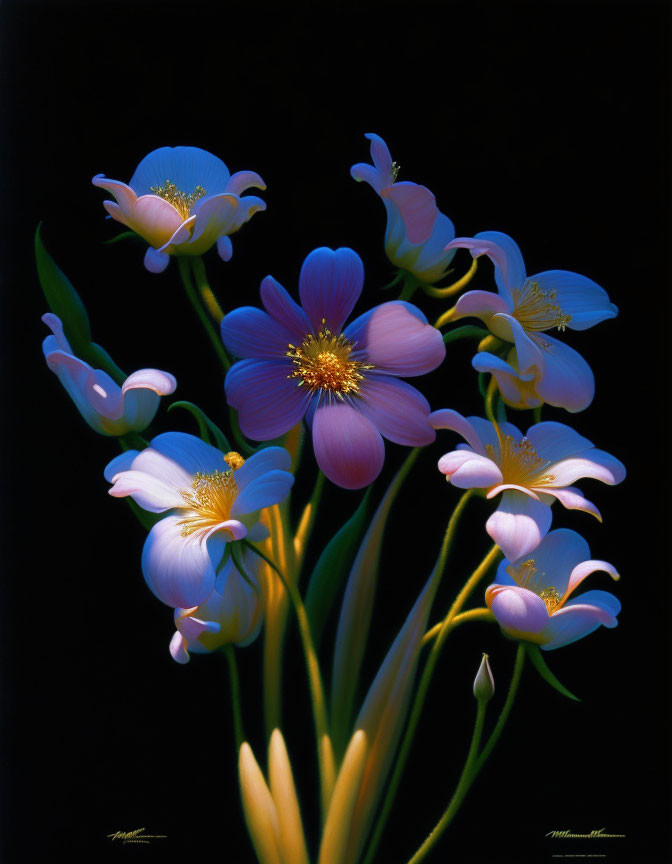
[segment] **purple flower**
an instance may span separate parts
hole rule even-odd
[[[590,560],[590,550],[585,540],[576,532],[566,529],[559,529],[549,533],[533,552],[533,557],[513,563],[505,559],[500,563],[495,581],[486,590],[486,601],[505,633],[515,638],[538,644],[545,650],[552,650],[571,643],[591,633],[601,625],[611,628],[617,626],[616,616],[620,610],[620,603],[616,597],[606,591],[592,590],[570,600],[570,595],[587,576],[596,571],[606,571],[617,581],[620,576],[611,564],[598,560]]]
[[[157,597],[169,606],[190,609],[204,603],[215,587],[218,573],[225,562],[226,543],[247,538],[252,541],[264,540],[269,534],[259,520],[259,511],[284,500],[295,480],[288,470],[291,460],[288,451],[277,447],[264,448],[245,461],[236,453],[225,454],[194,436],[183,433],[169,432],[155,437],[144,451],[128,450],[110,462],[105,470],[105,478],[114,485],[108,492],[115,497],[131,496],[139,506],[150,512],[166,514],[151,530],[143,548],[142,567],[146,582]]]
[[[415,306],[399,300],[378,305],[342,329],[362,290],[364,275],[362,261],[353,250],[320,248],[310,253],[302,266],[298,287],[303,309],[292,300],[286,290],[269,275],[261,284],[261,299],[266,311],[251,307],[242,307],[225,316],[221,326],[224,344],[235,356],[243,358],[226,375],[226,393],[229,404],[238,410],[241,430],[253,440],[269,440],[281,435],[305,418],[311,426],[316,460],[327,477],[344,488],[357,489],[370,484],[380,472],[385,457],[382,436],[402,445],[421,446],[431,443],[436,436],[428,421],[429,406],[424,396],[396,376],[420,376],[438,367],[446,353],[441,335]]]
[[[531,426],[525,435],[511,423],[500,423],[495,426],[489,421],[476,417],[465,418],[454,410],[444,409],[432,413],[430,420],[436,429],[453,429],[469,443],[457,445],[457,449],[444,455],[438,462],[439,469],[455,487],[485,489],[488,500],[502,492],[499,506],[486,523],[486,531],[500,547],[509,560],[516,561],[532,552],[547,533],[551,523],[551,506],[556,498],[566,508],[587,511],[601,520],[600,512],[572,483],[581,478],[594,478],[610,485],[618,484],[625,478],[625,468],[619,460],[604,451],[596,449],[592,443],[564,424],[548,421]]]
[[[590,367],[578,352],[548,334],[551,328],[585,330],[606,319],[616,317],[618,310],[601,287],[586,277],[569,271],[551,270],[527,277],[521,250],[509,236],[499,232],[481,232],[473,238],[456,238],[446,248],[469,248],[474,259],[486,253],[494,263],[498,294],[477,290],[462,294],[456,305],[453,320],[470,316],[479,317],[496,337],[515,344],[515,355],[509,355],[508,364],[489,354],[476,355],[474,363],[478,370],[493,372],[500,386],[504,400],[515,407],[533,407],[543,402],[575,412],[585,409],[594,397],[594,377]]]

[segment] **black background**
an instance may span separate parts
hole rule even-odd
[[[226,308],[258,301],[258,284],[268,272],[295,291],[301,261],[317,245],[352,245],[364,259],[368,279],[357,313],[390,296],[377,291],[392,275],[383,251],[384,211],[372,190],[351,180],[348,167],[369,157],[364,131],[384,136],[405,178],[429,185],[461,236],[495,228],[518,239],[530,273],[557,267],[585,273],[607,288],[621,315],[587,332],[564,334],[593,365],[598,385],[594,403],[580,416],[545,408],[545,417],[567,422],[626,463],[630,475],[615,489],[588,480],[583,487],[604,513],[603,526],[585,514],[554,508],[554,524],[583,532],[595,557],[613,561],[624,577],[614,589],[605,573],[592,577],[592,587],[614,590],[624,603],[619,625],[546,656],[555,673],[583,702],[568,702],[527,669],[509,727],[432,860],[462,862],[546,862],[555,854],[602,854],[615,862],[670,860],[669,807],[669,585],[667,501],[669,430],[662,406],[669,401],[669,124],[669,7],[662,3],[494,3],[388,6],[365,12],[339,5],[268,10],[261,6],[6,4],[3,10],[4,172],[3,287],[3,504],[6,554],[3,583],[3,862],[47,861],[58,852],[75,861],[130,860],[253,862],[238,799],[225,663],[220,656],[198,657],[182,668],[167,654],[173,616],[147,590],[139,570],[143,532],[123,503],[107,496],[102,468],[118,449],[85,426],[41,358],[43,301],[31,257],[34,226],[43,219],[45,244],[79,290],[89,310],[95,337],[127,372],[147,365],[174,372],[178,398],[193,400],[224,423],[222,376],[180,287],[174,261],[162,276],[143,270],[144,245],[102,245],[115,231],[89,178],[99,172],[127,182],[144,154],[162,145],[196,144],[222,157],[231,170],[253,169],[265,177],[267,206],[234,239],[234,258],[225,266],[212,251],[205,258],[212,284]],[[379,862],[406,862],[446,806],[465,754],[474,711],[470,687],[482,650],[490,653],[500,707],[515,650],[493,625],[476,624],[450,638],[440,664]],[[456,493],[433,467],[457,439],[445,432],[423,455],[394,512],[382,562],[373,632],[364,679],[369,681],[431,566]],[[285,730],[311,844],[316,842],[311,724],[303,663],[294,631],[288,639]],[[459,344],[439,370],[418,383],[435,407],[480,412],[470,346]],[[489,545],[482,526],[489,508],[473,504],[432,617],[439,615]],[[263,751],[258,675],[261,640],[239,652],[248,735],[261,762]],[[352,510],[361,495],[329,487],[313,550],[317,551]],[[148,847],[112,845],[106,834],[140,827],[169,837]],[[600,830],[627,835],[625,840],[548,841],[549,830]],[[188,417],[161,413],[152,428],[195,431]],[[374,490],[379,496],[404,450],[388,444],[386,467]],[[299,503],[311,488],[313,465],[307,458],[296,486]],[[432,321],[445,306],[424,297],[419,303]],[[491,287],[486,264],[473,287]],[[456,273],[468,265],[466,253],[457,253]]]

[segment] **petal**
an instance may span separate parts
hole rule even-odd
[[[578,457],[565,459],[552,465],[549,469],[554,478],[553,486],[564,487],[583,477],[597,479],[609,485],[619,484],[625,477],[625,468],[619,460],[605,452],[594,448],[582,454]]]
[[[169,255],[164,252],[159,252],[150,246],[147,250],[144,259],[144,266],[149,272],[156,273],[161,273],[166,269],[169,263],[170,259]]]
[[[596,506],[585,498],[578,488],[574,487],[570,487],[555,489],[546,487],[538,490],[541,500],[547,499],[550,504],[552,498],[559,500],[562,505],[568,509],[578,509],[592,514],[601,522],[602,518]]]
[[[215,586],[215,573],[208,554],[207,545],[197,533],[182,537],[181,517],[170,514],[153,526],[144,545],[142,557],[142,568],[145,579],[152,592],[168,606],[188,608],[199,605],[205,601]]]
[[[224,344],[230,353],[239,358],[284,358],[294,338],[291,332],[267,313],[255,307],[245,306],[236,309],[225,315],[221,323],[221,336]]]
[[[420,244],[426,242],[431,235],[438,213],[435,197],[431,191],[425,187],[408,181],[395,183],[381,190],[381,197],[390,199],[398,208],[405,227],[406,235],[411,244]]]
[[[494,375],[503,401],[508,405],[519,410],[535,408],[543,404],[543,400],[537,396],[534,386],[535,372],[529,372],[524,375],[520,374],[515,367],[501,358],[487,352],[479,352],[472,359],[472,366],[477,371]],[[516,356],[515,347],[509,353],[509,360],[515,362]]]
[[[203,202],[196,215],[193,230],[190,239],[186,238],[172,241],[178,246],[185,245],[191,255],[202,254],[210,248],[220,236],[232,233],[235,229],[241,199],[227,192],[207,199]]]
[[[517,638],[524,638],[528,635],[535,635],[541,632],[547,626],[549,619],[548,611],[544,602],[536,593],[517,586],[490,586],[486,592],[486,603],[492,611],[501,627],[508,633]]]
[[[251,187],[266,190],[266,185],[260,176],[254,172],[250,171],[240,171],[233,174],[227,183],[225,191],[240,196],[242,192]]]
[[[142,431],[151,423],[157,411],[161,395],[168,395],[176,389],[176,379],[168,373],[153,369],[142,369],[131,374],[122,385],[121,391],[123,403],[123,417],[130,430]]]
[[[563,598],[563,603],[586,577],[596,571],[601,571],[609,573],[616,582],[620,579],[620,575],[616,569],[612,565],[607,562],[598,560],[583,560],[572,569]],[[577,599],[582,600],[582,598]]]
[[[116,475],[124,471],[130,470],[133,461],[140,451],[136,450],[127,450],[110,461],[104,470],[104,476],[107,481],[111,483]]]
[[[414,305],[401,301],[392,301],[375,307],[352,322],[344,331],[345,336],[355,343],[356,357],[364,357],[379,371],[406,377],[421,375],[431,371],[438,367],[444,359],[446,351],[441,333],[428,323],[424,315]]]
[[[138,166],[129,185],[139,195],[151,194],[153,187],[159,187],[168,180],[175,184],[179,190],[188,195],[195,191],[196,187],[200,185],[205,189],[208,197],[224,192],[230,176],[227,167],[219,158],[200,148],[179,146],[158,148],[145,156]]]
[[[489,587],[504,586],[514,586],[517,584],[510,574],[511,564],[505,557],[499,563],[494,583]]]
[[[495,266],[495,276],[500,292],[510,298],[511,291],[524,283],[526,275],[525,267],[521,251],[513,239],[504,233],[492,231],[479,232],[474,238],[458,238],[448,244],[449,248],[469,248],[474,258],[487,254]]]
[[[312,395],[288,378],[293,368],[289,360],[285,362],[265,360],[244,360],[234,364],[227,374],[225,382],[227,403],[239,411],[239,423],[244,434],[254,440],[271,440],[286,432],[302,420]]]
[[[504,491],[498,509],[491,515],[486,524],[486,530],[491,537],[501,548],[506,558],[512,561],[516,561],[532,552],[539,544],[548,531],[552,518],[551,509],[547,504],[533,499],[516,491]]]
[[[245,460],[244,464],[234,472],[237,485],[240,491],[244,489],[254,480],[271,470],[289,471],[291,464],[291,457],[288,451],[281,447],[272,446],[261,449]]]
[[[151,512],[158,513],[175,508],[185,507],[185,502],[178,490],[173,486],[142,470],[126,470],[114,476],[113,485],[108,491],[112,497],[125,497],[130,495],[140,507]],[[182,488],[188,489],[191,485],[191,478],[187,481]]]
[[[590,554],[587,542],[577,533],[568,529],[556,529],[543,538],[532,554],[536,572],[533,585],[525,584],[536,591],[549,587],[554,587],[561,596],[565,594],[573,568],[578,564],[588,558]]]
[[[555,292],[556,296],[555,301],[560,307],[564,316],[568,314],[572,317],[565,326],[575,330],[585,330],[604,320],[616,317],[618,309],[609,299],[607,292],[591,279],[573,272],[561,270],[549,270],[530,277],[538,283],[541,290],[545,292]]]
[[[154,369],[141,369],[131,374],[122,385],[121,391],[124,395],[130,390],[138,388],[147,389],[151,390],[159,395],[168,395],[174,392],[177,386],[176,379],[169,373]]]
[[[153,463],[160,467],[160,478],[168,480],[165,471],[179,471],[181,476],[187,475],[191,479],[197,472],[206,473],[211,473],[217,470],[225,470],[229,468],[223,460],[223,454],[216,448],[204,442],[198,437],[183,432],[167,432],[159,435],[152,439],[149,449],[142,452],[133,465],[134,469],[146,470],[153,474],[154,468],[146,465],[145,459],[149,458],[150,454],[160,454],[162,461]],[[179,476],[176,472],[175,476],[176,482]]]
[[[318,332],[323,326],[323,320],[329,330],[337,334],[341,332],[344,323],[350,314],[361,293],[364,280],[364,271],[361,259],[353,250],[346,247],[340,248],[334,251],[326,247],[321,247],[312,251],[306,258],[302,266],[299,281],[299,292],[302,305],[312,325],[313,331]]]
[[[601,624],[610,628],[617,626],[616,616],[620,610],[620,603],[613,595],[602,591],[591,591],[574,600],[567,603],[559,610],[552,615],[542,634],[546,642],[540,646],[545,650],[553,650],[571,643],[587,635],[597,629]]]
[[[488,324],[494,315],[498,313],[511,313],[513,304],[507,303],[506,299],[492,292],[479,290],[471,290],[460,296],[455,307],[455,319],[466,317],[476,317]]]
[[[454,225],[448,217],[439,212],[435,222],[431,236],[422,246],[421,252],[412,265],[408,268],[416,277],[429,284],[433,284],[443,278],[446,269],[454,257],[454,250],[445,251],[445,246],[455,235]]]
[[[447,476],[452,484],[458,488],[466,489],[471,488],[488,488],[502,482],[502,475],[500,469],[489,459],[474,453],[469,450],[457,450],[446,454],[440,459],[438,464],[439,470]]]
[[[344,402],[323,402],[316,409],[313,423],[312,432],[315,455],[319,466],[325,475],[336,484],[347,489],[357,489],[368,485],[378,476],[384,461],[384,445],[380,434],[372,422],[350,405]]]
[[[254,214],[260,211],[265,211],[267,208],[266,202],[255,196],[243,196],[239,201],[239,205],[235,217],[234,224],[232,230],[227,233],[232,233],[238,230],[247,222],[252,218]]]
[[[540,397],[550,405],[564,408],[573,413],[584,410],[593,400],[595,388],[594,375],[589,365],[579,353],[567,345],[552,337],[546,332],[536,338],[543,350],[543,373],[536,382],[536,390]]]
[[[129,218],[129,225],[157,250],[169,241],[185,220],[172,204],[156,195],[145,195],[137,199]]]
[[[228,236],[222,235],[217,239],[216,244],[217,250],[220,257],[223,261],[227,262],[231,259],[233,252],[232,242]]]
[[[569,426],[553,421],[544,421],[530,427],[527,431],[526,436],[539,455],[544,459],[554,463],[594,448],[591,441],[582,436]]]
[[[475,452],[483,456],[486,456],[485,442],[483,442],[479,433],[471,421],[452,409],[441,409],[431,413],[429,419],[432,426],[436,429],[448,429],[457,432],[461,437],[465,439]]]
[[[280,502],[286,497],[294,482],[294,478],[289,472],[278,470],[271,470],[252,480],[237,496],[231,510],[231,516],[241,516],[252,513]]]
[[[392,167],[393,163],[390,151],[384,139],[375,133],[365,133],[365,137],[371,142],[370,147],[370,152],[372,160],[378,172],[382,175],[387,177],[391,183]]]
[[[310,333],[312,328],[304,311],[291,297],[284,287],[269,275],[262,281],[260,291],[262,303],[269,315],[291,334],[292,340],[298,345],[306,335]]]
[[[169,650],[174,660],[181,664],[185,664],[189,662],[190,658],[187,649],[187,642],[179,631],[174,633],[169,646]]]
[[[112,194],[115,198],[122,215],[127,218],[132,216],[133,208],[137,199],[137,195],[130,187],[121,182],[105,178],[104,174],[100,174],[95,176],[92,180],[93,185],[104,189]]]
[[[373,423],[381,434],[389,440],[399,444],[410,446],[425,446],[435,441],[435,432],[429,422],[430,406],[422,394],[412,386],[396,378],[371,373],[366,375],[360,391],[361,397],[357,403],[358,410]]]
[[[489,328],[498,336],[514,342],[520,372],[527,376],[530,372],[534,373],[537,382],[544,373],[546,354],[540,344],[539,338],[533,338],[512,315],[505,313],[498,313],[489,323]],[[500,330],[503,325],[509,330],[508,335]]]
[[[382,176],[375,167],[367,163],[357,163],[351,167],[350,172],[351,176],[358,182],[364,181],[368,183],[372,186],[374,190],[380,194],[381,190],[389,184],[389,178]]]

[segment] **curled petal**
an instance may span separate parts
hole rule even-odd
[[[178,631],[174,633],[174,634],[170,642],[169,648],[171,655],[175,661],[181,664],[185,664],[189,662],[190,658],[187,649],[187,643],[182,634]]]
[[[616,616],[620,610],[620,602],[610,593],[602,591],[589,591],[574,600],[570,600],[560,609],[552,615],[542,633],[544,643],[540,646],[545,650],[553,650],[571,643],[596,630],[601,624],[609,628],[615,627],[618,623]]]
[[[619,572],[612,565],[607,562],[598,560],[583,560],[572,569],[563,598],[563,603],[586,577],[594,572],[599,571],[607,572],[617,582],[620,578]],[[559,592],[562,589],[558,588]]]
[[[384,445],[380,434],[372,422],[350,405],[344,402],[323,402],[318,406],[314,416],[312,429],[313,443],[317,462],[324,474],[337,485],[347,489],[357,489],[368,485],[379,475],[384,459]]]
[[[340,333],[344,322],[350,314],[361,293],[364,280],[364,271],[361,259],[353,250],[345,247],[334,251],[324,246],[312,251],[306,258],[301,269],[299,284],[299,291],[302,305],[316,333],[325,326],[334,333]]]
[[[619,460],[604,451],[593,448],[577,457],[565,459],[559,462],[554,463],[549,470],[554,477],[554,485],[564,487],[581,478],[590,478],[597,479],[611,486],[620,483],[625,477],[625,468]]]
[[[476,454],[469,450],[457,450],[446,454],[440,459],[438,464],[439,470],[447,476],[452,484],[459,488],[465,489],[470,488],[488,488],[494,485],[501,483],[502,479],[501,471],[494,462],[486,457]]]
[[[537,490],[542,501],[546,499],[550,505],[553,498],[557,499],[566,509],[578,509],[592,514],[601,522],[602,518],[600,513],[596,506],[585,498],[578,488],[574,487],[569,487],[556,489],[545,487]]]
[[[535,573],[533,590],[538,591],[553,586],[560,595],[564,595],[570,580],[570,575],[574,567],[589,557],[590,551],[587,542],[577,533],[568,529],[557,529],[547,534],[533,553]]]
[[[471,290],[460,296],[455,307],[455,319],[466,317],[477,317],[489,326],[494,315],[501,313],[511,313],[513,306],[506,298],[492,292],[480,290]]]
[[[486,524],[486,530],[491,537],[500,547],[509,561],[516,561],[532,552],[539,544],[548,531],[552,517],[550,507],[541,501],[537,501],[514,490],[504,491],[497,511],[491,515]]]
[[[486,603],[492,611],[501,627],[510,635],[516,638],[525,639],[540,633],[548,625],[549,616],[545,603],[537,594],[524,588],[516,586],[511,587],[493,585],[486,590]]]
[[[241,199],[228,193],[224,193],[205,200],[196,215],[192,234],[190,239],[186,238],[182,241],[188,248],[189,254],[195,255],[204,253],[215,243],[219,236],[232,233],[236,224]],[[177,247],[179,241],[173,240]]]
[[[393,377],[371,374],[367,375],[360,390],[362,397],[358,404],[359,411],[371,421],[385,438],[396,443],[409,446],[424,446],[433,442],[436,434],[429,422],[430,405],[418,390],[405,382]]]
[[[108,490],[110,495],[114,497],[122,497],[131,496],[139,506],[150,512],[158,513],[175,508],[184,507],[184,500],[176,488],[143,471],[135,470],[125,470],[114,478],[114,485]],[[189,488],[191,477],[188,482],[184,488]]]
[[[130,469],[135,458],[141,452],[137,450],[127,450],[110,461],[104,470],[104,476],[107,481],[111,483],[116,475],[121,473]]]
[[[365,133],[365,137],[370,141],[370,151],[371,157],[376,169],[386,181],[386,186],[392,182],[392,170],[393,164],[391,154],[387,145],[383,138],[374,133]]]
[[[106,190],[112,194],[115,198],[120,211],[125,218],[132,218],[133,208],[137,199],[136,193],[127,185],[119,181],[108,179],[102,174],[95,176],[92,180],[93,185]]]
[[[535,370],[522,375],[517,369],[517,351],[513,348],[509,353],[509,362],[487,352],[479,352],[472,359],[472,366],[477,371],[494,375],[502,398],[506,404],[519,410],[535,408],[543,404],[543,400],[535,392]]]
[[[451,409],[441,409],[431,413],[429,419],[432,426],[436,429],[448,429],[456,432],[467,441],[469,445],[477,453],[483,456],[487,455],[483,440],[474,425],[466,418],[457,412]]]
[[[244,190],[252,187],[264,190],[266,189],[266,185],[262,179],[257,173],[250,171],[239,171],[232,175],[229,180],[224,191],[240,196]]]
[[[471,250],[472,257],[476,258],[486,254],[492,261],[495,266],[495,277],[501,294],[510,298],[511,291],[524,283],[526,274],[524,262],[519,248],[513,239],[504,233],[492,231],[479,232],[474,238],[457,238],[450,243],[447,248],[466,248]]]

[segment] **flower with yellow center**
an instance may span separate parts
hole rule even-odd
[[[242,192],[250,187],[265,189],[264,181],[255,172],[241,171],[231,176],[226,165],[217,157],[197,147],[162,147],[150,153],[141,161],[128,185],[97,174],[93,179],[93,184],[110,192],[116,200],[103,202],[109,216],[141,235],[150,245],[145,257],[145,267],[152,272],[161,272],[167,267],[170,255],[201,255],[216,243],[221,258],[227,262],[232,256],[231,235],[256,213],[266,208],[265,202],[256,196],[241,196]]]
[[[617,626],[616,616],[620,610],[620,603],[612,594],[599,590],[593,590],[569,600],[577,586],[590,574],[600,570],[609,573],[614,580],[619,580],[619,574],[612,565],[604,561],[590,559],[590,550],[585,540],[575,532],[567,529],[558,529],[546,535],[534,551],[533,557],[513,563],[506,559],[500,563],[495,582],[487,588],[485,596],[487,605],[495,615],[503,631],[510,637],[538,644],[545,650],[552,650],[577,640],[603,625],[609,628]]]
[[[166,514],[152,528],[145,543],[142,558],[143,573],[150,588],[164,603],[182,610],[192,610],[206,602],[215,587],[218,575],[228,573],[225,544],[242,539],[263,540],[268,533],[259,522],[259,511],[282,501],[293,484],[293,477],[288,471],[292,460],[286,450],[276,447],[265,448],[246,460],[236,453],[225,454],[195,437],[182,433],[166,433],[155,437],[144,451],[128,450],[106,467],[105,476],[113,484],[109,494],[118,497],[131,496],[140,507],[151,512]],[[220,595],[225,588],[220,580],[218,587]]]
[[[491,372],[497,378],[504,401],[516,407],[533,407],[543,402],[575,412],[585,409],[594,396],[594,379],[589,364],[574,350],[551,335],[549,331],[585,330],[604,320],[615,317],[619,311],[601,287],[586,277],[569,271],[551,270],[527,277],[521,250],[512,239],[502,232],[480,232],[473,238],[457,238],[447,245],[447,249],[468,248],[474,258],[486,254],[494,263],[498,294],[479,290],[466,292],[458,300],[451,320],[474,316],[480,318],[496,337],[515,345],[515,355],[509,354],[507,360],[488,352],[478,353],[473,362],[478,370]]]
[[[530,427],[525,435],[511,423],[494,424],[479,417],[465,418],[455,411],[444,409],[429,415],[435,429],[450,429],[459,433],[466,441],[440,459],[438,467],[452,484],[463,489],[474,488],[483,489],[488,499],[503,492],[499,506],[486,522],[486,529],[510,561],[518,561],[529,556],[547,533],[551,522],[551,505],[556,498],[567,508],[583,510],[601,518],[598,510],[572,483],[582,477],[594,478],[611,485],[621,482],[625,475],[625,468],[615,457],[594,447],[592,443],[564,424],[553,422],[543,422]]]

